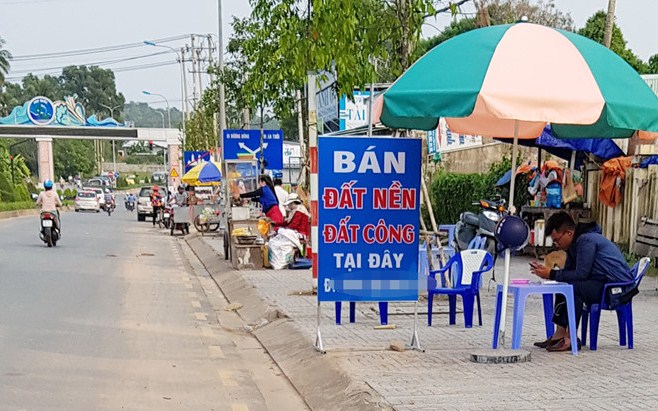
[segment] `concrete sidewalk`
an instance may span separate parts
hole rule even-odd
[[[427,302],[419,304],[418,322],[420,342],[426,352],[407,351],[402,353],[387,350],[393,340],[409,342],[413,331],[413,303],[393,303],[389,305],[389,323],[398,326],[392,330],[374,330],[379,323],[377,304],[361,303],[357,304],[357,323],[348,323],[348,303],[343,304],[343,326],[335,325],[334,303],[322,304],[322,335],[327,354],[323,356],[308,350],[293,350],[285,358],[291,362],[299,352],[299,362],[320,357],[324,363],[312,365],[305,373],[321,373],[320,367],[330,364],[347,380],[345,396],[356,391],[362,394],[354,397],[354,409],[443,410],[514,410],[599,409],[607,410],[658,409],[658,328],[653,325],[658,312],[658,301],[655,278],[645,278],[643,292],[634,299],[634,350],[619,346],[616,316],[609,312],[603,313],[600,326],[598,349],[595,353],[585,348],[576,358],[569,353],[551,353],[532,347],[532,342],[545,339],[541,296],[531,297],[527,301],[522,342],[522,348],[531,352],[532,362],[508,365],[486,365],[469,362],[469,354],[473,351],[491,347],[494,306],[494,288],[487,290],[487,274],[482,295],[483,327],[463,328],[463,315],[458,312],[457,325],[448,326],[447,300],[435,301],[432,327],[427,326]],[[227,267],[232,278],[244,280],[263,302],[275,307],[290,319],[295,331],[289,338],[304,340],[287,342],[311,348],[316,336],[316,297],[307,294],[312,285],[310,270],[274,270],[234,271]],[[315,400],[306,398],[312,387],[298,385],[300,376],[287,375],[313,409],[340,409],[330,402],[335,393],[323,387]],[[528,258],[516,257],[512,259],[511,278],[532,278],[528,271]],[[199,236],[199,241],[221,254],[223,249],[221,239]],[[277,341],[280,355],[285,353],[286,341]],[[501,258],[495,269],[500,280],[503,270]],[[507,326],[508,345],[512,330]],[[326,407],[321,406],[323,394],[326,399]],[[269,351],[267,341],[261,340]]]

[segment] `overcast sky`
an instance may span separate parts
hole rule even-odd
[[[91,0],[0,0],[0,35],[6,42],[5,46],[16,58],[8,75],[9,81],[18,81],[27,72],[58,74],[65,65],[102,63],[101,66],[116,70],[117,85],[128,101],[144,101],[160,107],[166,106],[160,97],[143,95],[143,90],[164,95],[173,106],[180,106],[181,96],[180,70],[174,53],[161,53],[168,50],[138,44],[144,40],[163,39],[192,34],[212,34],[216,37],[218,30],[217,0],[115,0],[111,1]],[[658,0],[618,0],[616,8],[617,22],[631,49],[645,61],[652,55],[658,53],[658,25],[655,20],[658,15]],[[571,14],[578,29],[582,27],[588,18],[597,10],[607,9],[607,0],[555,0],[556,7]],[[231,35],[230,23],[233,16],[246,17],[251,10],[247,0],[223,0],[223,31],[226,39]],[[35,54],[49,53],[117,46],[132,46],[109,52],[50,58],[35,58]],[[432,18],[427,22],[440,29],[450,22],[450,16],[441,16],[435,22]],[[176,48],[191,43],[188,38],[161,43]],[[435,28],[425,25],[423,35],[430,36],[438,33]],[[473,6],[464,6],[463,13],[473,12]],[[188,76],[188,89],[191,94],[192,80]],[[156,67],[144,67],[166,63],[171,65]],[[145,55],[160,53],[154,56]]]

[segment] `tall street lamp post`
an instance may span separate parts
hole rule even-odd
[[[113,163],[113,167],[114,177],[116,180],[116,171],[117,173],[116,161],[115,140],[112,140],[112,145]],[[108,106],[101,103],[99,103],[99,105],[109,110],[111,119],[115,119],[113,114],[114,110],[122,107],[122,105],[117,105],[113,107]]]
[[[161,97],[165,100],[167,108],[167,113],[168,125],[167,123],[168,128],[171,128],[170,109],[169,101],[168,100],[164,95],[147,91],[143,91],[142,93],[146,95],[153,96],[157,96]]]
[[[165,177],[167,174],[166,153],[166,146],[163,150],[163,162]],[[157,111],[156,112],[161,115],[162,119],[162,127],[164,130],[165,126],[165,121],[163,112]]]
[[[184,47],[178,50],[166,45],[158,44],[154,42],[150,41],[144,41],[143,43],[148,46],[165,48],[170,50],[176,53],[178,62],[180,63],[181,87],[181,96],[182,104],[181,108],[183,112],[183,148],[185,145],[186,131],[186,127],[185,122],[188,118],[188,110],[187,87],[185,72],[184,51]]]

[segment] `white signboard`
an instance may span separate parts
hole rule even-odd
[[[292,166],[293,167],[297,167],[301,165],[301,149],[299,144],[295,144],[283,142],[283,161],[284,167]]]
[[[461,134],[450,131],[444,118],[441,118],[439,122],[438,132],[441,152],[451,151],[471,147],[482,145],[482,136],[474,136]]]
[[[322,75],[318,75],[319,81],[318,92],[316,93],[317,99],[317,112],[318,120],[322,120],[322,129],[317,130],[322,134],[338,130],[338,118],[339,106],[337,93],[334,86],[335,80],[335,75],[326,71],[322,73],[325,77],[324,80]]]
[[[369,91],[360,91],[356,90],[354,93],[353,100],[348,99],[346,96],[342,96],[340,103],[340,130],[345,130],[352,129],[363,126],[367,126],[368,115],[367,111],[368,107],[367,99],[369,96]]]

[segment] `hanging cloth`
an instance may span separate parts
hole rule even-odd
[[[620,157],[606,161],[602,166],[602,173],[599,192],[599,198],[602,203],[609,207],[613,208],[620,204],[622,200],[621,187],[624,181],[626,174],[625,170],[631,167],[632,161],[632,157]]]

